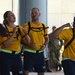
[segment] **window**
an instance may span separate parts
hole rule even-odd
[[[51,32],[51,27],[54,25],[58,27],[64,24],[70,22],[68,23],[72,23],[73,22],[73,18],[75,15],[75,7],[74,9],[75,5],[75,0],[48,0],[48,22],[47,20],[48,23],[49,29],[50,27],[49,32]]]
[[[4,22],[3,21],[3,15],[5,12],[6,11],[11,10],[9,11],[13,11],[16,17],[16,22],[14,23],[18,24],[18,8],[19,0],[0,0],[0,7],[1,5],[0,10],[0,23]]]

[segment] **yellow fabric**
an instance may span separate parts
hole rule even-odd
[[[18,53],[20,50],[20,46],[21,36],[25,36],[24,35],[24,33],[22,29],[24,27],[19,26],[21,31],[21,35],[19,33],[18,39],[18,41],[15,34],[14,38],[8,47],[5,48],[2,44],[1,44],[1,48],[5,50],[17,51]],[[7,37],[8,36],[5,37],[1,37],[0,35],[0,43],[4,42],[5,41],[9,39],[12,34],[13,33],[9,33],[11,34]],[[9,32],[13,32],[13,29],[11,28],[7,25],[6,24],[8,31],[9,29]],[[16,31],[17,33],[18,29],[18,27]]]
[[[65,58],[69,58],[75,60],[75,38],[70,45],[63,51],[63,57]],[[64,40],[64,45],[65,45],[70,41],[73,36],[72,29],[64,29],[64,30],[60,32],[59,37],[60,40]]]
[[[48,38],[48,36],[44,36],[44,30],[39,32],[37,32],[30,30],[29,35],[31,39],[31,43],[35,43],[37,47],[36,50],[39,50],[44,43],[44,38]],[[38,28],[43,27],[41,22],[39,25],[34,24],[31,20],[30,25],[32,27]],[[23,26],[23,27],[28,29],[28,23],[24,25]],[[48,30],[46,28],[45,33],[46,34],[48,34]],[[30,48],[25,46],[25,48],[27,48],[32,49]]]

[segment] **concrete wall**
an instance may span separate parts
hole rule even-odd
[[[18,22],[22,25],[23,24],[29,21],[30,21],[31,17],[30,19],[30,12],[31,8],[35,7],[39,8],[41,13],[40,20],[41,21],[45,24],[47,24],[47,0],[19,0],[20,2],[19,1],[20,7],[20,12],[19,10],[20,15],[19,13],[20,20],[19,18],[20,22]]]

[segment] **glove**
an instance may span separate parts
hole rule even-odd
[[[8,32],[6,28],[0,23],[0,35],[4,37],[7,36],[8,36]]]

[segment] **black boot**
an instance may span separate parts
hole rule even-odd
[[[59,71],[63,70],[62,69],[62,65],[60,63],[59,67]]]
[[[62,69],[62,68],[61,64],[60,64],[56,66],[56,71],[61,71]]]
[[[53,72],[49,69],[47,69],[47,72]]]

